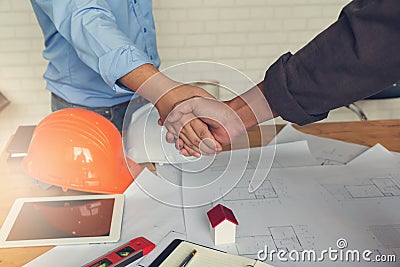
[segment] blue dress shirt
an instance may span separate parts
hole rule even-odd
[[[43,32],[45,43],[44,58],[49,61],[44,77],[47,82],[47,89],[71,103],[91,107],[109,107],[132,99],[133,92],[117,83],[118,79],[141,65],[149,63],[158,68],[160,63],[156,45],[155,27],[152,12],[152,0],[31,0],[32,6]]]

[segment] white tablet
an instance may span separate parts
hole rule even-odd
[[[120,234],[123,211],[124,195],[83,195],[81,196],[42,197],[40,198],[25,198],[17,199],[13,205],[0,231],[0,247],[17,247],[74,244],[116,242],[120,239]]]

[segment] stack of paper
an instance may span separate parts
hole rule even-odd
[[[239,223],[237,231],[236,243],[217,248],[251,258],[257,258],[260,250],[296,252],[311,250],[319,253],[330,248],[338,250],[337,242],[345,241],[348,249],[371,250],[373,259],[376,255],[400,255],[400,215],[397,211],[400,204],[400,167],[398,163],[398,157],[379,144],[371,148],[313,136],[301,133],[289,125],[284,128],[276,138],[275,159],[263,165],[257,158],[262,149],[268,154],[269,147],[240,151],[227,152],[218,156],[218,166],[211,165],[201,172],[182,172],[183,197],[186,231],[189,240],[214,247],[209,227],[206,212],[217,204],[222,204],[232,209]],[[353,266],[364,266],[365,262],[346,262],[326,260],[322,262],[298,262],[277,260],[275,255],[274,260],[267,259],[273,266],[308,266],[312,265]],[[247,162],[245,171],[238,168],[220,168],[230,164],[224,160],[235,159],[237,155]],[[398,266],[394,262],[382,264],[382,266]],[[381,266],[376,262],[373,266]],[[258,161],[257,168],[254,163]]]

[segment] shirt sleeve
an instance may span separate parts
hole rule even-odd
[[[117,80],[132,70],[144,64],[152,64],[146,53],[137,48],[133,42],[119,29],[114,16],[110,10],[106,0],[98,0],[94,1],[88,0],[36,0],[36,2],[51,20],[59,33],[73,46],[80,59],[88,66],[100,75],[107,84],[116,91],[120,87],[116,83]]]
[[[342,11],[338,20],[295,54],[287,53],[282,56],[267,70],[264,81],[264,93],[271,107],[286,120],[302,125],[323,119],[327,116],[329,110],[349,104],[377,93],[400,79],[400,5],[398,0],[356,0],[347,5]]]

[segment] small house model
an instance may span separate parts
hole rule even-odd
[[[236,228],[238,223],[231,209],[228,208],[220,204],[217,205],[207,212],[207,214],[210,224],[211,233],[214,240],[215,245],[235,243],[236,232]]]

